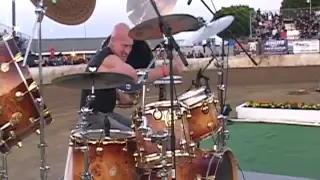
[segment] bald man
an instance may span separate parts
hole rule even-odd
[[[105,41],[100,49],[89,63],[87,67],[97,67],[99,72],[112,72],[125,74],[133,78],[136,83],[138,80],[137,69],[142,69],[147,67],[153,58],[152,52],[146,42],[142,41],[137,41],[130,38],[128,34],[130,29],[126,24],[120,23],[115,26],[111,35]],[[133,99],[129,95],[121,93],[115,89],[104,89],[100,90],[96,90],[95,93],[96,98],[90,106],[96,113],[103,114],[108,117],[112,129],[131,130],[131,119],[123,116],[114,112],[117,100],[121,105],[133,105]],[[148,81],[151,82],[169,75],[169,67],[165,65],[161,67],[153,68],[148,75]],[[174,65],[174,74],[178,75],[182,73],[183,69],[183,65],[180,59],[176,58],[173,63]],[[83,90],[81,97],[81,108],[85,103],[86,96],[90,94],[90,90]]]

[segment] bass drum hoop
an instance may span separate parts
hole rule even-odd
[[[223,148],[221,155],[221,156],[226,155],[230,160],[231,161],[232,173],[234,180],[239,180],[238,167],[238,162],[234,154],[231,149],[232,148]],[[201,149],[202,151],[202,156],[204,156],[209,153],[210,153],[214,152],[211,150]],[[210,162],[213,162],[213,159],[217,157],[213,155],[210,159]],[[215,171],[217,172],[220,166],[218,164]],[[207,172],[210,165],[210,163],[208,167],[207,168]],[[217,174],[213,175],[216,176],[216,175]],[[210,177],[210,176],[211,175],[207,176]],[[202,177],[205,178],[207,177]]]

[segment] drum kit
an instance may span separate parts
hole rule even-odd
[[[200,30],[198,18],[186,14],[161,15],[154,0],[149,0],[158,17],[144,21],[131,29],[129,35],[136,40],[151,40],[165,37],[167,41],[165,48],[168,56],[170,68],[170,76],[161,79],[154,82],[155,87],[159,88],[159,98],[156,102],[146,103],[148,72],[155,62],[154,58],[145,70],[138,72],[139,82],[137,86],[133,86],[133,79],[128,76],[116,73],[98,72],[96,67],[89,67],[89,72],[67,75],[52,80],[52,84],[72,89],[90,89],[91,93],[86,100],[86,104],[79,110],[80,121],[74,130],[70,132],[71,163],[71,172],[65,174],[64,180],[117,180],[121,179],[132,180],[180,179],[187,180],[238,180],[238,165],[233,152],[225,145],[229,135],[226,123],[231,110],[230,106],[224,104],[223,65],[219,65],[218,76],[220,80],[218,87],[219,99],[211,91],[208,78],[203,75],[203,71],[207,68],[200,69],[192,88],[181,95],[177,95],[175,91],[175,85],[182,84],[182,77],[174,76],[172,68],[173,50],[177,52],[183,62],[187,67],[188,63],[172,35],[181,32]],[[42,98],[42,64],[41,25],[42,19],[46,12],[43,1],[31,0],[35,4],[39,2],[36,10],[37,18],[34,31],[39,27],[39,85],[35,82],[26,66],[26,58],[30,49],[31,39],[29,42],[25,58],[23,58],[12,35],[4,35],[0,42],[0,78],[1,82],[0,91],[0,136],[1,140],[0,150],[3,155],[3,169],[0,173],[2,179],[8,180],[6,157],[14,146],[22,147],[21,141],[35,132],[40,135],[40,142],[39,147],[41,151],[40,180],[46,180],[49,168],[46,164],[46,145],[44,133],[45,126],[51,123],[53,119]],[[90,108],[90,104],[95,100],[95,91],[101,89],[117,88],[121,86],[126,88],[119,90],[123,93],[131,93],[140,103],[131,116],[132,120],[132,130],[125,131],[110,128],[109,119],[103,114],[96,113]],[[213,148],[207,150],[199,147],[200,142],[211,137],[215,140]],[[52,12],[45,15],[55,20],[67,24],[76,24],[82,21],[78,18],[70,19],[68,23],[61,20]],[[219,27],[214,33],[219,33],[230,25],[233,20],[229,18],[230,22],[224,24],[224,28]],[[97,122],[97,126],[89,126],[92,121]],[[202,29],[201,31],[208,35],[208,29]],[[168,87],[170,91],[170,97],[166,97]],[[198,32],[199,39],[203,38]],[[86,9],[91,14],[91,10]]]

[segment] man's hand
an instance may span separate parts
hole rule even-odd
[[[117,102],[118,107],[123,108],[128,108],[132,107],[132,106],[137,104],[137,100],[129,94],[123,93],[118,91],[117,93],[119,94],[119,100]]]

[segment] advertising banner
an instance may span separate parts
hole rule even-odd
[[[302,54],[315,53],[319,53],[320,51],[319,42],[320,44],[319,40],[296,40],[294,41],[293,42],[293,53],[296,54]]]
[[[257,49],[256,45],[257,47],[257,42],[240,42],[241,45],[245,50],[246,51],[250,54],[256,54]],[[245,53],[240,46],[236,43],[234,45],[234,54],[236,55],[245,54]]]
[[[288,52],[288,41],[286,40],[268,40],[261,43],[261,53],[265,55],[285,54],[289,53]]]

